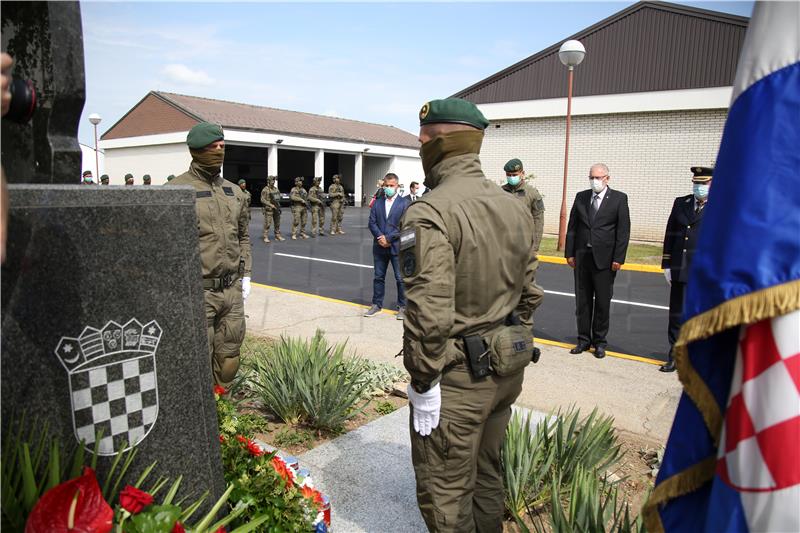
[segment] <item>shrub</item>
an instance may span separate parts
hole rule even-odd
[[[362,378],[368,368],[367,362],[363,359],[345,355],[346,343],[329,346],[319,329],[310,341],[282,337],[278,343],[269,348],[262,346],[254,349],[247,361],[253,370],[252,383],[254,391],[266,407],[287,424],[303,422],[314,429],[336,431],[340,430],[344,422],[356,415],[366,406],[368,393],[373,383]]]

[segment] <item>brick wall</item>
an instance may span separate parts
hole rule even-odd
[[[610,186],[628,194],[631,215],[632,239],[661,242],[674,197],[691,193],[690,167],[696,165],[713,166],[720,143],[727,109],[577,116],[572,118],[567,197],[567,214],[578,191],[588,188],[588,175],[591,164],[603,161],[610,169]],[[494,121],[486,131],[481,157],[486,176],[500,183],[506,181],[502,166],[509,158],[518,157],[523,161],[526,172],[536,174],[534,184],[543,195],[546,207],[545,232],[557,235],[563,174],[565,131],[565,116],[526,119]]]

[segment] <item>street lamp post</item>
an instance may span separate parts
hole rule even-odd
[[[91,113],[88,118],[93,125],[94,131],[94,145],[96,164],[95,179],[95,183],[99,183],[99,158],[98,145],[97,130],[97,126],[101,121],[102,119],[100,115],[96,113]]]
[[[578,40],[570,40],[563,43],[559,50],[559,59],[564,65],[568,67],[568,90],[565,147],[564,168],[562,191],[562,199],[559,223],[559,234],[557,248],[558,251],[563,251],[565,246],[566,228],[567,224],[566,201],[569,143],[571,120],[571,106],[573,82],[574,67],[581,63],[585,56],[585,48]]]

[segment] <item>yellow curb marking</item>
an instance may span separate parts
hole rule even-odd
[[[370,306],[355,303],[339,299],[331,298],[309,293],[267,285],[255,282],[251,282],[252,286],[273,290],[284,293],[314,298],[319,300],[333,303],[342,304],[367,310]],[[665,362],[649,358],[606,350],[606,355],[628,360],[656,365],[661,365]],[[575,345],[561,342],[542,339],[536,339],[537,343],[570,349]],[[382,309],[382,313],[392,315],[396,315],[397,311]]]
[[[653,273],[661,273],[662,269],[658,266],[654,265],[649,265],[630,263],[624,263],[620,269],[625,270]],[[565,257],[541,255],[538,257],[539,261],[546,263],[559,264],[567,265]]]

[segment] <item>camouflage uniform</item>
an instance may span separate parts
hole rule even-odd
[[[246,180],[240,179],[238,182],[240,189],[245,196],[245,207],[247,218],[248,225],[251,219],[250,208],[252,199],[252,195],[246,188]]]
[[[311,236],[314,237],[318,234],[320,236],[324,236],[325,210],[325,205],[321,196],[324,192],[324,188],[320,187],[321,177],[314,178],[313,185],[308,192],[308,199],[311,204],[311,213],[312,217],[311,228]]]
[[[329,195],[331,199],[331,203],[330,207],[331,211],[330,235],[340,234],[344,234],[341,228],[341,224],[343,215],[345,197],[344,188],[340,183],[340,179],[339,175],[333,175],[333,183],[329,189]]]
[[[309,237],[305,232],[305,228],[307,219],[308,193],[302,186],[303,182],[303,178],[298,177],[295,181],[295,187],[290,192],[290,198],[292,203],[291,208],[293,220],[292,221],[292,233],[291,238],[296,241],[299,231],[299,236],[304,239]]]
[[[270,227],[274,222],[274,231],[275,239],[279,241],[285,240],[282,236],[280,230],[281,209],[280,202],[280,192],[275,183],[276,181],[275,177],[271,176],[267,178],[267,185],[262,189],[260,198],[261,200],[264,218],[263,234],[262,238],[265,243],[269,243],[269,231]]]

